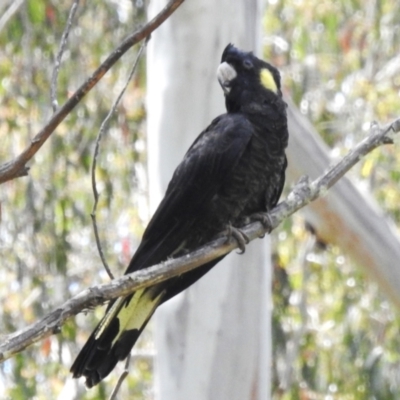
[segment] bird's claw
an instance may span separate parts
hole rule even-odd
[[[227,234],[227,242],[230,242],[232,238],[236,241],[240,250],[239,254],[243,254],[245,251],[245,245],[249,243],[250,241],[249,237],[242,231],[240,229],[236,228],[231,225],[228,225],[226,230]]]
[[[263,226],[266,230],[268,234],[272,231],[273,226],[272,221],[268,213],[264,213],[260,212],[251,215],[251,220],[255,221],[259,221]],[[266,234],[262,234],[259,238],[263,238],[265,235]]]

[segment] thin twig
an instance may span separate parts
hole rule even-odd
[[[136,56],[136,58],[127,80],[124,86],[101,125],[96,140],[91,170],[92,192],[93,190],[94,202],[91,215],[97,248],[102,262],[105,269],[110,278],[114,279],[113,275],[104,255],[100,240],[97,223],[96,213],[99,197],[96,180],[96,168],[100,145],[101,140],[108,125],[108,123],[111,117],[115,112],[117,107],[129,84],[135,72],[144,48],[149,40],[147,38],[142,44]]]
[[[48,314],[40,320],[21,330],[2,338],[0,346],[0,362],[20,352],[28,346],[53,334],[58,333],[66,320],[85,310],[101,304],[113,298],[127,295],[141,288],[148,287],[189,271],[212,260],[230,252],[238,246],[235,240],[227,242],[226,238],[222,237],[211,242],[191,253],[175,259],[170,259],[157,265],[122,276],[109,283],[90,287],[67,301],[55,310]],[[360,159],[364,155],[381,145],[388,143],[391,135],[391,131],[400,132],[400,119],[382,130],[374,126],[371,130],[371,134],[351,151],[339,162],[319,178],[309,184],[308,179],[303,179],[293,189],[287,198],[272,210],[268,214],[273,228],[277,227],[282,221],[312,201],[321,196]],[[259,221],[240,228],[251,241],[262,236],[268,231]]]
[[[131,353],[129,353],[124,366],[124,370],[120,376],[115,387],[114,388],[109,398],[109,400],[115,400],[119,390],[125,378],[128,376],[129,372],[129,365],[131,358]]]
[[[141,28],[127,37],[109,56],[100,66],[61,107],[52,116],[50,120],[34,137],[31,142],[23,152],[15,158],[1,165],[0,166],[0,184],[16,178],[27,175],[29,169],[26,165],[29,160],[33,157],[58,126],[83,98],[99,81],[110,68],[134,45],[146,38],[166,20],[185,0],[171,0],[164,9],[145,25]]]
[[[22,5],[24,2],[24,0],[16,0],[12,1],[8,8],[3,14],[0,19],[0,32],[2,31],[8,22],[19,9]]]
[[[58,107],[58,103],[56,95],[57,83],[58,76],[61,63],[62,56],[64,52],[67,42],[69,34],[71,30],[73,20],[77,9],[79,4],[79,0],[75,0],[71,7],[66,26],[62,35],[59,49],[56,57],[55,64],[52,75],[51,82],[50,95],[53,112],[57,112],[56,111]]]

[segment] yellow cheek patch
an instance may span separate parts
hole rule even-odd
[[[263,68],[260,72],[260,77],[261,83],[265,88],[274,92],[275,93],[279,92],[278,91],[277,85],[272,74],[267,68]]]

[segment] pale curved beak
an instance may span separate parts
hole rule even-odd
[[[231,82],[237,77],[237,73],[235,69],[229,64],[226,62],[222,62],[219,66],[217,70],[217,77],[220,84],[225,94],[229,94],[231,87]]]

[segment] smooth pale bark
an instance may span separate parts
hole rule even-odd
[[[162,307],[157,312],[156,344],[158,353],[157,362],[157,398],[161,400],[250,399],[268,399],[270,390],[270,305],[270,282],[269,237],[249,245],[245,255],[232,254],[219,264],[206,276],[191,288]],[[261,28],[260,12],[257,0],[243,0],[233,2],[229,0],[205,0],[200,2],[188,1],[152,36],[148,50],[148,134],[150,195],[153,209],[158,203],[175,168],[194,139],[215,117],[224,111],[223,94],[217,82],[215,73],[224,47],[230,42],[241,48],[259,53],[260,43],[257,30]],[[158,0],[151,3],[151,14],[165,5],[165,1]]]

